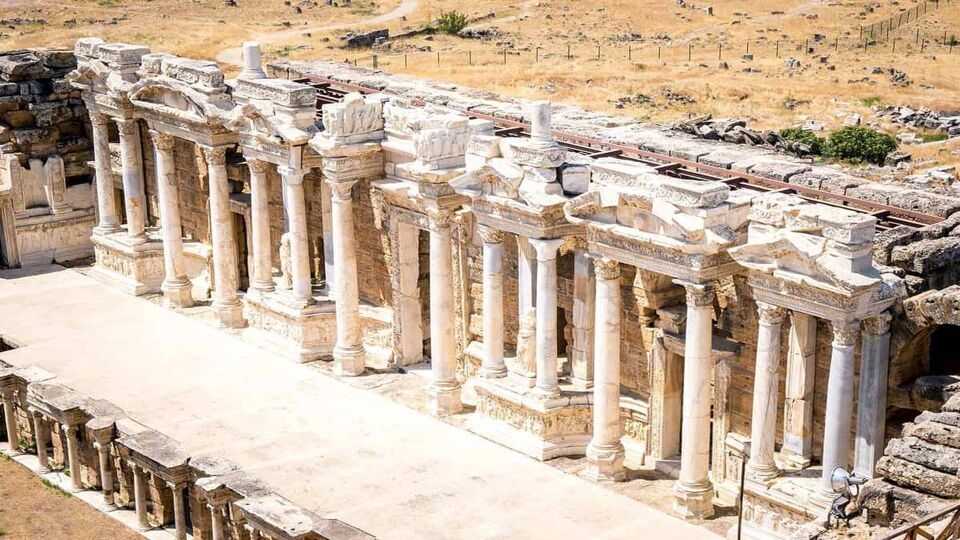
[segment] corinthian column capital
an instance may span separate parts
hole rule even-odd
[[[261,160],[253,159],[248,159],[247,162],[249,168],[253,173],[260,174],[267,174],[273,165],[269,162]]]
[[[698,283],[679,281],[674,282],[684,287],[686,294],[686,302],[688,306],[703,307],[712,306],[715,298],[715,289],[712,283]]]
[[[117,121],[117,125],[118,131],[121,137],[132,137],[136,135],[138,126],[137,120],[131,119],[122,119]]]
[[[222,166],[226,166],[226,147],[220,146],[213,147],[201,146],[205,159],[208,165]]]
[[[92,112],[90,116],[91,123],[94,128],[105,128],[109,125],[110,119],[108,115],[102,113],[98,113]]]
[[[175,145],[175,136],[152,129],[148,132],[155,147],[159,150],[165,152],[169,152],[173,150]]]
[[[603,280],[610,280],[619,279],[621,275],[620,265],[619,261],[605,257],[594,259],[594,267],[597,278]]]
[[[763,302],[757,302],[757,306],[760,323],[766,325],[779,325],[783,323],[787,313],[786,309],[776,305]]]
[[[478,225],[477,231],[481,238],[485,244],[501,244],[504,240],[504,233],[501,231],[486,225]]]
[[[890,332],[892,317],[889,312],[883,312],[876,316],[865,319],[863,323],[863,331],[871,335],[878,336],[886,334]]]
[[[833,335],[832,345],[836,347],[854,347],[860,332],[860,321],[832,321]]]
[[[356,182],[357,181],[336,181],[338,182],[329,181],[327,182],[331,189],[331,196],[334,202],[343,202],[352,200],[352,189]]]

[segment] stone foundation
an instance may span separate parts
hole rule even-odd
[[[17,220],[16,233],[21,266],[30,266],[70,261],[92,256],[94,252],[94,247],[90,237],[91,231],[96,222],[92,209],[84,209],[58,215],[44,215]]]
[[[802,479],[780,478],[769,486],[748,480],[744,485],[742,538],[748,540],[768,540],[792,538],[813,520],[825,516],[826,509],[814,502],[813,493],[816,484],[815,479]],[[736,534],[735,526],[730,533]]]
[[[131,243],[125,232],[104,235],[94,234],[92,238],[96,256],[96,264],[90,275],[107,284],[118,287],[125,292],[136,296],[160,292],[164,276],[163,261],[163,247],[161,241],[154,237],[149,237],[147,241],[139,244]]]
[[[470,430],[480,435],[539,460],[543,461],[563,456],[584,456],[592,431],[592,409],[590,405],[590,394],[566,390],[558,397],[545,399],[535,395],[525,382],[509,377],[505,379],[484,380],[479,378],[474,384],[477,395],[477,415],[471,423]]]
[[[244,317],[251,327],[261,329],[276,337],[279,345],[290,358],[302,362],[307,362],[332,357],[336,331],[335,305],[331,300],[324,298],[317,303],[303,308],[293,306],[283,300],[289,295],[284,292],[276,292],[263,295],[251,293],[245,297]]]

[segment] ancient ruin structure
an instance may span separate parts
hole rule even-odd
[[[939,328],[957,324],[953,306],[960,200],[896,186],[872,184],[836,169],[749,148],[697,140],[632,121],[544,103],[526,102],[329,63],[281,63],[262,70],[256,45],[245,45],[246,67],[231,81],[217,65],[90,38],[76,42],[76,68],[68,78],[89,113],[96,189],[95,277],[135,295],[159,294],[173,310],[208,302],[220,327],[257,329],[272,352],[294,361],[332,360],[341,376],[362,376],[371,361],[384,370],[431,362],[430,411],[439,416],[459,414],[468,398],[476,404],[468,429],[537,459],[586,455],[590,480],[624,481],[626,460],[644,463],[675,479],[674,510],[688,519],[713,516],[717,500],[735,501],[743,481],[744,537],[787,539],[823,516],[834,496],[829,478],[837,466],[904,484],[880,457],[904,420],[944,405],[951,391],[953,369],[934,349],[958,335]],[[2,386],[9,441],[33,441],[44,468],[68,462],[78,485],[97,485],[118,504],[134,504],[143,525],[173,522],[182,538],[187,512],[199,538],[222,538],[226,527],[251,530],[251,538],[333,538],[345,526],[302,515],[303,531],[281,533],[277,522],[300,512],[230,465],[188,457],[168,438],[126,419],[120,410],[77,394],[41,373],[9,371]],[[3,185],[15,195],[0,221],[21,236],[22,212],[41,207],[51,223],[80,207],[63,194],[63,156],[39,161],[3,150]],[[363,304],[390,308],[393,336],[386,359],[365,350]],[[4,244],[7,264],[27,263],[7,233]],[[904,435],[922,438],[920,423]]]

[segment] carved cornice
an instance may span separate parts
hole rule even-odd
[[[858,337],[860,333],[860,321],[833,321],[831,323],[833,330],[833,336],[832,345],[835,347],[851,347],[855,346]]]
[[[175,146],[176,138],[172,135],[151,129],[149,133],[155,147],[162,152],[172,152]]]
[[[865,319],[863,323],[863,331],[868,334],[875,336],[881,336],[890,332],[892,317],[889,312],[884,312],[876,316]]]
[[[594,259],[594,267],[597,278],[603,280],[618,280],[621,275],[620,263],[616,260],[604,257]]]
[[[757,306],[760,323],[767,326],[774,325],[778,326],[782,324],[788,311],[782,307],[776,305],[763,302],[757,302]]]
[[[485,244],[501,244],[504,240],[504,232],[492,227],[483,225],[478,225],[478,233]]]

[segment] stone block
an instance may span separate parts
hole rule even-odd
[[[11,53],[0,55],[0,79],[7,81],[22,81],[42,78],[48,75],[48,71],[37,54],[30,51],[13,51]]]

